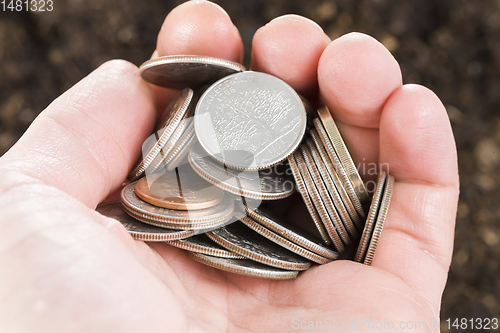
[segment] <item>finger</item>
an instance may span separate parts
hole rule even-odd
[[[252,48],[252,57],[251,66],[252,70],[269,73],[282,79],[307,98],[314,101],[317,97],[318,84],[317,79],[317,72],[318,62],[323,51],[330,41],[328,37],[318,25],[309,19],[296,15],[286,15],[273,20],[256,32],[253,39]]]
[[[243,50],[241,38],[237,29],[232,22],[229,16],[220,6],[209,1],[188,1],[174,8],[168,15],[163,24],[157,40],[157,48],[159,56],[180,54],[193,55],[203,55],[222,58],[241,63],[243,55]]]
[[[396,179],[394,192],[381,240],[374,260],[373,265],[387,270],[397,275],[424,296],[437,312],[444,287],[451,258],[459,188],[457,160],[455,144],[449,120],[444,107],[435,94],[423,87],[415,85],[406,85],[396,91],[389,99],[383,109],[380,126],[380,161]]]
[[[161,28],[157,41],[157,48],[153,56],[158,57],[172,55],[203,55],[226,59],[241,63],[243,59],[243,45],[239,32],[232,22],[229,16],[220,6],[209,1],[188,1],[174,8],[167,16]],[[168,104],[176,92],[166,88],[156,87],[154,89],[157,99],[158,109],[160,113]]]
[[[401,71],[397,62],[388,50],[380,43],[371,37],[360,33],[351,33],[334,40],[324,51],[318,64],[318,76],[321,102],[329,107],[350,152],[356,165],[365,181],[373,179],[373,173],[366,172],[378,162],[378,148],[377,131],[383,106],[388,98],[402,83]]]
[[[75,197],[92,208],[120,185],[137,159],[143,142],[150,133],[154,123],[155,109],[153,95],[146,83],[139,77],[137,67],[125,61],[112,61],[104,64],[57,99],[38,116],[28,130],[16,144],[0,161],[0,170],[19,171],[58,188]]]

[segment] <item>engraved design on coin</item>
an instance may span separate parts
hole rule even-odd
[[[227,76],[208,88],[200,99],[195,112],[195,130],[202,147],[214,158],[232,168],[247,170],[259,170],[268,168],[284,160],[295,151],[301,141],[306,129],[306,114],[304,106],[300,98],[294,90],[280,79],[267,74],[255,72],[244,72]]]

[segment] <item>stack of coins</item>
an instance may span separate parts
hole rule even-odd
[[[123,223],[134,238],[147,241],[163,241],[188,251],[192,258],[207,265],[230,272],[264,278],[281,279],[295,278],[299,271],[308,269],[312,263],[323,264],[330,262],[361,236],[355,261],[371,264],[380,236],[390,201],[394,179],[383,171],[380,175],[367,217],[363,208],[370,198],[328,109],[323,107],[316,111],[286,83],[268,74],[248,71],[241,65],[222,59],[198,56],[169,56],[148,61],[141,66],[141,75],[147,82],[181,91],[160,118],[154,133],[143,143],[143,159],[128,177],[132,182],[122,190],[121,202],[99,205],[98,211]],[[261,206],[262,201],[283,199],[292,194],[297,188],[310,214],[316,236],[280,218]]]

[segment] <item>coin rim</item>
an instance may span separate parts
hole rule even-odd
[[[295,152],[293,156],[294,156],[296,162],[299,170],[305,182],[308,193],[311,195],[313,203],[318,212],[320,219],[325,227],[330,238],[337,251],[340,253],[345,251],[345,246],[342,241],[330,217],[318,192],[308,171],[304,161],[300,152]]]
[[[366,252],[365,258],[363,262],[366,265],[372,266],[371,265],[373,261],[376,250],[378,246],[385,222],[392,197],[395,180],[394,177],[389,175],[386,180],[386,183],[384,187],[384,193],[381,202],[374,229],[370,240],[370,244]]]
[[[159,85],[151,81],[144,77],[145,73],[150,69],[166,65],[199,64],[207,66],[212,66],[221,67],[225,69],[232,70],[236,73],[246,71],[246,68],[242,64],[225,59],[215,57],[198,55],[171,55],[169,56],[164,56],[147,60],[139,68],[139,73],[144,80],[155,85],[172,89],[179,89],[177,85],[165,86],[167,85]],[[199,83],[192,86],[197,87],[203,83]]]
[[[295,271],[285,270],[265,265],[258,263],[260,265],[266,266],[273,269],[276,269],[276,271],[269,271],[257,268],[252,270],[243,266],[231,265],[227,263],[225,265],[220,262],[223,262],[231,260],[248,260],[253,262],[251,263],[255,263],[255,261],[248,259],[237,259],[221,258],[210,256],[203,254],[191,252],[188,251],[188,255],[195,260],[210,267],[214,268],[231,273],[247,276],[260,278],[264,278],[278,280],[284,280],[295,279],[298,275],[300,271]]]
[[[356,167],[341,135],[329,110],[327,106],[323,106],[317,110],[319,117],[334,148],[338,155],[343,166],[347,173],[350,180],[359,199],[362,204],[368,203],[370,201],[370,197]]]
[[[327,171],[323,161],[322,160],[317,149],[314,144],[311,138],[306,139],[307,150],[312,158],[314,162],[314,166],[317,170],[324,185],[327,191],[327,196],[332,200],[338,214],[341,220],[351,239],[352,240],[359,238],[359,234],[351,218],[341,197]]]
[[[262,254],[250,251],[231,242],[216,234],[218,230],[214,230],[206,233],[211,239],[220,245],[229,250],[236,253],[244,256],[250,259],[261,263],[270,266],[287,270],[291,270],[300,271],[306,270],[311,267],[311,262],[303,263],[297,263],[289,262],[275,258],[271,258]],[[299,256],[297,254],[293,253],[295,256]],[[244,227],[248,228],[247,226]]]
[[[334,148],[321,122],[317,117],[313,121],[314,124],[321,142],[326,151],[331,163],[325,165],[328,167],[333,166],[338,175],[341,180],[342,184],[355,208],[357,213],[363,219],[367,217],[363,209],[363,206],[358,196],[355,191],[353,186]]]
[[[217,213],[215,213],[211,216],[202,216],[187,218],[181,217],[175,218],[177,217],[166,216],[159,213],[154,213],[142,210],[134,205],[130,202],[125,199],[125,192],[132,191],[134,195],[137,199],[141,201],[145,204],[154,208],[161,209],[164,208],[157,207],[146,202],[141,199],[135,194],[134,187],[136,182],[132,182],[123,188],[121,192],[121,201],[125,208],[133,211],[140,215],[151,217],[151,219],[155,218],[155,220],[161,221],[165,221],[166,223],[179,224],[197,224],[208,223],[215,221],[228,215],[233,215],[235,207],[234,202],[230,200],[232,199],[229,194],[224,194],[225,198],[224,197],[220,204],[224,203],[225,200],[232,202],[227,209]],[[195,210],[194,212],[198,213],[204,210]],[[185,210],[180,212],[186,212]],[[169,209],[175,211],[175,210]]]
[[[370,207],[366,222],[360,240],[354,259],[354,261],[359,262],[363,262],[365,258],[367,249],[369,245],[372,234],[374,224],[377,217],[383,192],[384,184],[386,181],[387,176],[385,171],[382,171],[378,176],[377,183]]]
[[[312,179],[313,183],[316,188],[330,218],[339,236],[343,243],[347,246],[353,242],[343,223],[332,200],[329,195],[327,190],[324,185],[323,181],[311,156],[307,149],[307,145],[302,144],[299,149],[305,163],[306,168],[310,175]]]
[[[140,178],[150,166],[157,157],[164,145],[169,141],[181,122],[189,111],[191,103],[193,100],[194,94],[193,90],[189,88],[185,88],[179,95],[180,97],[184,90],[187,90],[187,95],[181,103],[177,110],[171,110],[174,114],[170,120],[170,122],[163,127],[164,131],[160,137],[139,164],[128,176],[129,181],[134,181]]]
[[[289,164],[296,183],[297,189],[303,199],[303,201],[315,226],[318,231],[323,242],[328,245],[333,244],[324,226],[309,194],[306,187],[305,182],[301,175],[297,165],[294,158],[293,153],[288,159]]]
[[[190,230],[182,230],[178,231],[169,229],[162,228],[173,232],[163,234],[144,232],[130,231],[121,221],[117,219],[103,214],[97,210],[100,207],[106,205],[120,205],[123,209],[123,207],[120,201],[116,201],[114,202],[110,202],[98,205],[95,211],[104,216],[108,217],[106,218],[111,218],[119,222],[126,230],[130,234],[132,238],[136,240],[156,242],[162,242],[168,240],[177,240],[188,237],[194,234],[194,231]],[[144,224],[149,225],[143,222],[136,219],[132,216],[129,216],[133,219],[135,219],[137,223]]]
[[[202,234],[196,234],[198,235],[193,235],[187,238],[164,242],[170,245],[187,251],[194,252],[207,255],[221,258],[236,259],[246,259],[245,257],[235,253],[231,252],[226,249],[221,247],[219,248],[212,248],[204,246],[197,244],[190,243],[189,240],[194,237],[204,235]],[[210,239],[208,240],[212,241],[215,245],[220,246],[214,242]]]
[[[339,254],[335,251],[317,243],[315,241],[308,239],[308,238],[289,229],[276,222],[270,217],[262,214],[261,209],[258,208],[254,210],[250,209],[247,205],[243,205],[246,214],[256,222],[294,243],[307,249],[315,253],[328,259],[333,260],[337,259]],[[238,215],[238,209],[236,213]],[[319,238],[318,241],[322,241]]]
[[[327,174],[334,185],[341,198],[342,203],[344,204],[352,221],[353,221],[358,231],[362,231],[364,225],[362,219],[358,213],[341,180],[335,168],[329,167],[332,163],[320,138],[315,128],[312,128],[309,132],[311,138],[314,143],[317,153],[318,152],[324,167],[327,172]]]

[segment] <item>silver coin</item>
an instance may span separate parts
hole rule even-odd
[[[293,179],[287,165],[276,166],[265,170],[255,171],[245,171],[226,168],[222,165],[215,161],[197,144],[191,150],[188,157],[189,162],[193,169],[203,178],[207,181],[231,193],[245,197],[255,199],[273,200],[280,199],[287,197],[293,193],[295,188]]]
[[[381,204],[379,210],[376,223],[371,237],[369,246],[366,253],[363,263],[367,265],[371,265],[373,261],[375,253],[379,243],[387,215],[393,192],[394,184],[395,180],[393,176],[388,175],[384,189],[384,192]]]
[[[266,169],[281,162],[294,152],[299,145],[305,132],[306,126],[306,114],[303,103],[295,91],[283,81],[268,74],[249,71],[228,76],[220,80],[206,90],[199,100],[195,112],[195,131],[203,149],[212,157],[231,168],[245,170],[259,170]]]
[[[299,149],[306,166],[307,171],[312,179],[315,186],[325,207],[330,219],[334,226],[338,234],[345,245],[349,245],[351,243],[351,239],[345,228],[345,227],[337,211],[333,202],[328,193],[324,183],[320,176],[316,166],[307,148],[306,144],[302,144]]]
[[[180,92],[178,96],[164,111],[157,127],[159,129],[145,141],[143,145],[143,159],[139,164],[128,176],[129,180],[134,181],[142,177],[145,173],[146,169],[150,168],[153,163],[157,158],[163,148],[170,140],[180,124],[189,115],[194,97],[194,92],[188,88]]]
[[[308,192],[307,187],[305,181],[301,175],[301,173],[293,155],[288,158],[289,164],[295,180],[296,181],[297,191],[299,192],[315,226],[319,233],[321,238],[325,244],[329,245],[332,243],[330,238],[313,203],[313,200]]]
[[[174,89],[182,89],[187,87],[195,89],[205,85],[210,84],[228,75],[247,70],[241,64],[227,60],[207,56],[189,55],[175,55],[173,56],[168,56],[152,59],[145,62],[141,65],[139,70],[143,79],[151,83],[156,85]]]
[[[191,230],[195,232],[192,235],[205,233],[227,225],[235,221],[231,215],[224,216],[218,219],[204,222],[192,223],[188,221],[178,222],[171,222],[167,220],[163,220],[155,216],[150,215],[138,212],[133,210],[126,206],[124,206],[125,212],[135,219],[144,223],[158,227],[176,230]]]
[[[306,140],[307,148],[310,154],[314,161],[315,166],[320,175],[323,182],[327,190],[329,195],[332,200],[339,215],[345,227],[349,233],[352,239],[357,239],[359,235],[343,202],[337,190],[326,169],[317,149],[314,144],[311,138]]]
[[[197,143],[197,139],[194,130],[194,126],[192,121],[190,127],[185,131],[183,135],[179,140],[178,144],[171,153],[170,156],[163,161],[166,171],[170,172],[180,165],[187,163],[187,157],[192,147]]]
[[[181,240],[167,241],[168,244],[188,251],[204,254],[217,257],[235,259],[246,259],[242,256],[227,250],[219,245],[213,241],[205,234],[198,234]]]
[[[233,273],[243,275],[254,277],[272,279],[281,280],[292,279],[296,278],[299,272],[297,271],[288,271],[272,267],[247,259],[231,259],[215,257],[197,253],[188,252],[189,256],[195,260],[206,265],[222,270]]]
[[[166,168],[166,164],[173,158],[175,157],[174,152],[176,152],[183,147],[180,144],[181,139],[184,137],[184,133],[189,132],[189,129],[192,128],[192,135],[194,135],[194,128],[192,124],[192,118],[186,118],[191,116],[189,111],[187,117],[183,119],[168,141],[163,147],[160,152],[152,163],[150,167],[146,170],[146,174],[150,174]]]
[[[333,244],[339,253],[345,251],[345,246],[340,237],[338,231],[337,231],[333,222],[330,217],[318,191],[315,185],[314,186],[314,181],[310,175],[304,160],[300,152],[296,151],[293,155],[295,159],[296,164],[305,183],[308,194],[309,194],[321,220]]]
[[[190,230],[173,230],[152,226],[138,221],[127,214],[120,202],[113,202],[111,203],[107,203],[97,206],[96,211],[107,217],[115,219],[124,225],[124,226],[134,239],[146,241],[160,241],[177,240],[188,237],[194,234],[194,231]]]
[[[187,211],[157,207],[142,200],[135,194],[134,190],[135,182],[124,187],[121,193],[121,201],[128,211],[134,212],[137,217],[141,216],[145,218],[142,222],[158,225],[165,225],[171,228],[178,226],[180,228],[195,228],[198,224],[200,229],[212,223],[221,223],[221,220],[229,220],[234,214],[234,200],[230,195],[225,194],[224,199],[218,204],[210,208]],[[152,222],[147,222],[148,219]]]
[[[382,171],[377,178],[377,184],[373,196],[368,215],[356,253],[353,261],[359,262],[363,262],[372,236],[373,230],[378,214],[383,193],[384,185],[386,181],[386,172]]]
[[[325,264],[331,262],[332,260],[319,255],[295,243],[290,241],[284,237],[270,230],[246,215],[242,214],[241,216],[237,215],[240,219],[240,221],[253,230],[259,234],[280,246],[307,259],[319,264]]]
[[[362,230],[363,226],[361,219],[356,210],[346,190],[342,184],[341,180],[334,168],[330,167],[331,162],[328,156],[316,130],[313,128],[308,131],[314,143],[316,150],[321,158],[318,165],[327,171],[325,177],[330,179],[334,183],[335,187],[339,194],[342,202],[345,206],[351,219],[355,224],[358,230]]]
[[[246,205],[243,206],[246,214],[255,221],[287,239],[315,253],[331,260],[335,260],[339,254],[335,251],[324,246],[321,240],[311,234],[300,228],[279,218],[266,209],[261,208],[251,209]]]
[[[311,264],[309,261],[289,251],[260,235],[240,222],[236,222],[228,226],[206,233],[210,238],[220,245],[233,252],[237,253],[255,261],[274,267],[290,270],[305,270],[309,268]]]
[[[340,177],[342,184],[347,192],[347,193],[359,216],[364,219],[366,216],[361,202],[353,186],[351,181],[344,168],[334,148],[322,123],[318,118],[314,119],[314,124],[321,142],[330,160],[329,163],[324,162],[328,170],[332,166],[339,177]]]

